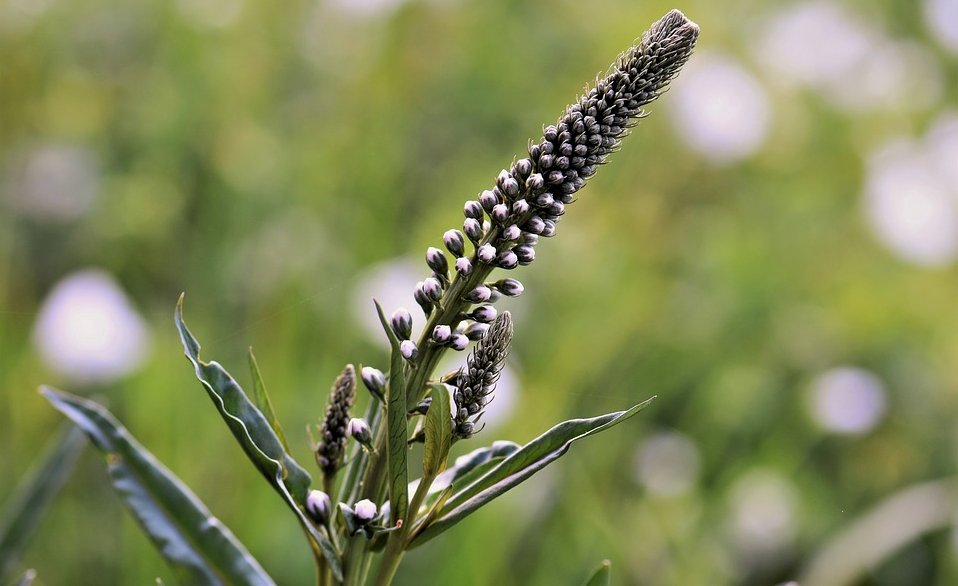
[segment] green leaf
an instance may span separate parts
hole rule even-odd
[[[559,424],[508,457],[470,484],[454,493],[445,504],[437,519],[414,538],[412,546],[421,545],[454,525],[479,508],[527,479],[540,470],[566,453],[573,442],[609,428],[630,418],[643,409],[652,401],[654,397],[625,411],[610,413],[596,418],[571,420]]]
[[[425,418],[425,437],[423,471],[423,478],[432,479],[446,468],[446,463],[451,444],[452,430],[452,422],[449,393],[445,385],[438,384],[432,386],[430,394],[432,401]]]
[[[74,424],[69,424],[49,443],[44,452],[35,462],[31,470],[19,484],[0,512],[0,583],[6,583],[6,578],[18,562],[25,547],[50,504],[72,472],[79,457],[86,445],[82,430]]]
[[[388,380],[386,403],[387,449],[387,464],[389,473],[390,519],[390,526],[395,526],[397,521],[406,519],[408,506],[407,425],[406,388],[403,374],[404,360],[400,351],[400,344],[384,314],[378,300],[375,304],[379,318],[385,331],[391,347],[390,370]]]
[[[259,586],[275,584],[263,569],[235,537],[178,478],[132,437],[130,433],[103,407],[93,402],[43,386],[40,391],[54,406],[81,427],[96,447],[104,454],[112,484],[130,511],[172,569],[179,582],[185,585]]]
[[[269,396],[264,383],[256,360],[252,348],[249,348],[248,359],[254,390],[254,399],[259,410],[263,412],[281,443],[287,453],[291,451],[282,428],[277,418]]]
[[[216,362],[205,363],[199,359],[200,345],[187,328],[182,315],[182,295],[176,307],[175,320],[187,356],[194,366],[198,378],[225,422],[251,461],[280,495],[296,516],[314,546],[319,548],[337,579],[342,580],[342,567],[341,558],[335,546],[326,534],[317,529],[304,513],[305,503],[312,477],[285,451],[283,444],[262,412],[254,405],[231,375]]]
[[[608,560],[604,560],[593,572],[583,585],[584,586],[609,586],[610,580],[611,562]]]
[[[489,447],[480,448],[459,457],[455,461],[453,466],[449,467],[437,477],[424,502],[424,506],[428,508],[433,506],[441,492],[445,491],[447,487],[467,487],[510,455],[522,447],[514,442],[498,440]],[[410,491],[414,492],[418,487],[419,480],[410,483]]]

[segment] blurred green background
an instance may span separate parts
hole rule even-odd
[[[698,50],[684,73],[570,208],[554,239],[541,241],[536,262],[515,272],[527,293],[508,304],[518,323],[513,355],[490,426],[460,451],[502,438],[524,443],[563,419],[619,410],[656,394],[659,400],[629,423],[584,442],[545,472],[409,556],[396,581],[398,585],[578,584],[603,557],[612,560],[614,584],[666,586],[801,583],[894,586],[958,584],[955,477],[958,428],[958,3],[950,0],[688,2],[678,7],[703,27]],[[312,560],[295,522],[235,445],[182,355],[171,319],[176,298],[186,291],[185,314],[208,359],[217,359],[246,384],[246,349],[252,346],[299,461],[312,460],[302,429],[320,418],[329,385],[347,361],[385,368],[385,343],[364,325],[372,315],[371,295],[414,309],[411,284],[427,275],[422,253],[461,221],[462,201],[476,196],[621,51],[674,4],[655,1],[364,0],[266,2],[253,0],[0,0],[0,501],[4,500],[64,419],[34,391],[42,382],[105,401],[139,440],[190,485],[282,585],[312,583]],[[44,585],[173,584],[172,576],[115,498],[99,457],[89,450],[44,520],[23,561]],[[862,554],[864,569],[840,579]]]

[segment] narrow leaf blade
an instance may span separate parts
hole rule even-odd
[[[255,357],[251,347],[248,354],[248,359],[254,390],[254,397],[257,407],[263,412],[286,452],[290,452],[289,446],[282,428],[277,418],[270,398],[268,394]]]
[[[584,586],[610,586],[611,561],[607,560],[603,560],[600,564],[593,572],[583,585]]]
[[[0,583],[6,583],[6,578],[11,572],[50,504],[72,472],[86,444],[82,430],[74,424],[68,424],[66,428],[56,436],[36,462],[33,468],[19,484],[0,512]]]
[[[104,408],[96,403],[43,386],[41,393],[59,410],[81,427],[93,443],[106,457],[109,475],[116,491],[140,525],[172,569],[180,582],[186,585],[261,586],[274,584],[270,577],[235,537],[182,482],[149,452]]]
[[[431,479],[445,470],[452,437],[452,423],[449,392],[444,385],[433,385],[431,392],[432,402],[426,414],[425,425],[425,436],[423,470],[423,478]]]
[[[390,525],[395,525],[397,521],[406,519],[408,506],[407,425],[406,388],[403,374],[404,368],[404,361],[400,351],[399,342],[388,322],[379,303],[375,302],[377,312],[391,346],[390,370],[386,401],[387,446],[387,465],[389,473],[389,492],[391,507]]]
[[[418,546],[446,530],[479,508],[527,479],[540,470],[566,453],[573,442],[609,428],[630,418],[643,409],[652,401],[654,397],[625,411],[616,412],[589,419],[570,420],[557,425],[504,460],[477,480],[453,494],[444,506],[436,521],[417,535],[412,544]]]

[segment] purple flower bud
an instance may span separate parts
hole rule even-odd
[[[466,327],[463,333],[467,338],[468,340],[475,341],[480,341],[490,327],[489,324],[483,323],[472,323]]]
[[[483,215],[483,209],[481,204],[479,201],[471,200],[465,203],[463,211],[466,218],[470,218],[481,219]]]
[[[494,259],[496,255],[496,251],[495,247],[488,243],[486,243],[479,247],[477,253],[479,260],[483,262],[488,263]]]
[[[368,499],[364,499],[354,504],[354,514],[360,521],[368,522],[372,521],[377,515],[378,510],[376,505]]]
[[[521,235],[521,231],[517,225],[513,224],[504,229],[502,235],[503,240],[510,241],[510,242],[518,240]]]
[[[527,231],[535,234],[539,234],[542,232],[544,225],[543,219],[537,216],[532,216],[526,223],[524,227]]]
[[[372,440],[372,433],[370,427],[364,419],[358,418],[353,418],[348,422],[346,431],[347,436],[351,437],[365,447],[370,447]]]
[[[414,299],[428,317],[432,310],[432,302],[425,293],[422,288],[423,283],[419,282],[414,293]]]
[[[306,504],[306,512],[314,522],[320,525],[324,525],[328,522],[332,508],[331,498],[325,492],[318,490],[311,490],[307,497]]]
[[[478,243],[481,239],[484,232],[480,223],[479,220],[472,218],[467,218],[463,224],[463,231],[470,240],[474,243]]]
[[[516,174],[521,178],[525,178],[529,177],[533,167],[531,160],[527,158],[523,158],[516,162],[513,168]]]
[[[565,212],[565,205],[560,201],[555,200],[547,208],[546,212],[551,216],[557,217],[562,216]]]
[[[502,252],[497,256],[496,263],[500,268],[509,269],[515,268],[518,264],[518,259],[516,254],[511,250],[507,250]]]
[[[510,176],[510,177],[504,180],[500,187],[503,193],[508,197],[515,197],[519,192],[520,187],[518,181],[514,178]]]
[[[524,290],[523,286],[518,280],[510,278],[506,278],[500,280],[493,284],[494,287],[504,295],[511,297],[516,297],[522,294]]]
[[[464,238],[462,232],[454,229],[450,229],[444,233],[443,240],[445,247],[456,257],[462,257],[464,253]]]
[[[459,275],[467,275],[472,272],[472,264],[470,260],[466,257],[458,258],[455,264],[455,269]]]
[[[537,192],[545,187],[545,182],[543,176],[539,173],[533,173],[527,180],[527,186],[532,192]]]
[[[418,355],[418,349],[414,341],[408,340],[403,340],[400,344],[400,351],[404,359],[411,361],[416,359]]]
[[[471,312],[470,317],[477,322],[486,323],[491,323],[496,317],[498,313],[495,307],[491,305],[481,305]]]
[[[493,220],[500,224],[504,223],[508,217],[508,206],[505,204],[496,204],[493,208],[490,214]]]
[[[375,368],[366,366],[361,369],[361,378],[367,389],[377,395],[382,395],[386,383],[384,374],[379,370]]]
[[[554,198],[551,192],[546,191],[542,193],[535,199],[535,203],[537,207],[544,208],[549,206],[553,204]]]
[[[469,343],[469,338],[462,333],[456,332],[452,337],[449,344],[454,350],[460,351],[465,350]]]
[[[519,264],[527,265],[535,259],[535,249],[530,245],[524,244],[513,247],[513,251],[517,256]]]
[[[410,338],[412,325],[412,317],[407,309],[400,307],[393,312],[390,322],[393,331],[398,338],[402,340]]]
[[[473,303],[480,303],[488,301],[491,295],[491,288],[485,285],[480,285],[464,295],[464,299]]]
[[[512,206],[512,210],[513,214],[517,216],[521,216],[527,213],[530,207],[528,201],[525,199],[520,199],[513,202]]]
[[[451,327],[448,325],[437,325],[434,329],[432,333],[432,339],[436,342],[440,344],[447,342],[450,338],[452,334]]]
[[[547,183],[554,185],[561,184],[564,179],[564,175],[562,171],[558,170],[552,170],[547,173],[545,177]]]
[[[441,298],[442,294],[442,286],[440,281],[434,277],[428,277],[423,281],[422,290],[425,294],[427,298],[434,302],[438,302]]]
[[[527,245],[534,246],[538,243],[539,237],[538,235],[527,232],[523,232],[520,242]]]
[[[427,265],[437,274],[443,276],[447,275],[448,271],[448,264],[444,253],[436,247],[429,247],[427,250],[426,257]]]
[[[539,168],[543,170],[547,170],[551,169],[554,163],[554,157],[550,154],[542,154],[539,159]]]
[[[495,193],[489,190],[484,190],[480,196],[479,200],[482,207],[486,212],[491,212],[492,208],[499,203],[499,199]]]
[[[489,298],[487,302],[490,304],[493,304],[497,302],[501,299],[502,295],[498,290],[494,289],[490,289],[491,293]]]
[[[544,220],[542,229],[540,234],[544,237],[550,237],[555,234],[556,226],[556,222],[553,220]]]

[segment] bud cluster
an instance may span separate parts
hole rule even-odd
[[[509,312],[503,312],[493,322],[467,359],[465,366],[459,370],[454,379],[453,397],[455,401],[455,413],[453,417],[453,437],[467,439],[476,433],[475,424],[481,416],[484,408],[490,401],[506,357],[508,353],[513,334],[513,325]]]
[[[325,416],[320,429],[321,439],[315,449],[315,458],[324,475],[331,478],[343,463],[347,438],[347,429],[350,419],[349,411],[355,397],[356,383],[355,369],[352,364],[348,364],[337,378],[332,387],[327,404]]]

